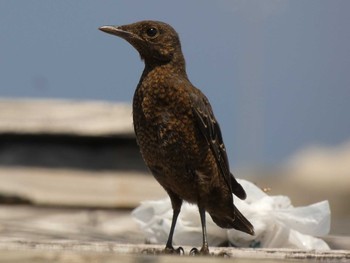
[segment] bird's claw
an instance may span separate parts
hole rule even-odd
[[[190,254],[191,256],[202,255],[209,255],[209,251],[208,247],[202,247],[199,251],[197,248],[193,248],[190,250]]]
[[[178,247],[176,250],[174,247],[166,247],[163,251],[164,254],[182,255],[184,255],[184,249],[182,247]]]

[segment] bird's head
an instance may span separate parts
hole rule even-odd
[[[122,38],[129,42],[139,53],[142,59],[144,59],[146,63],[166,63],[178,58],[179,57],[183,59],[181,50],[181,46],[178,34],[176,32],[171,26],[165,23],[157,21],[142,21],[126,25],[118,26],[103,26],[99,28],[102,31]]]

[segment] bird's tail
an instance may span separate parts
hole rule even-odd
[[[213,214],[210,214],[214,222],[219,226],[223,228],[233,228],[251,235],[254,235],[254,228],[253,226],[243,215],[235,206],[234,208],[234,217],[228,217],[230,216],[223,217],[219,217]]]

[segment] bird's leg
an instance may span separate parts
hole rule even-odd
[[[172,222],[166,246],[163,252],[167,254],[184,254],[184,251],[182,247],[180,247],[176,249],[174,248],[172,243],[173,241],[173,237],[174,231],[179,213],[180,213],[182,202],[183,201],[173,194],[171,194],[168,192],[171,199],[173,210],[173,215]]]
[[[203,207],[200,205],[198,205],[199,209],[200,216],[202,229],[203,241],[201,249],[199,250],[196,248],[192,248],[190,252],[190,255],[196,255],[198,254],[203,255],[207,255],[209,254],[209,250],[207,238],[206,225],[206,216],[204,207]]]

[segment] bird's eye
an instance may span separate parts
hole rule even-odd
[[[154,37],[158,34],[158,30],[156,28],[152,27],[150,28],[148,28],[146,32],[146,34],[150,37]]]

